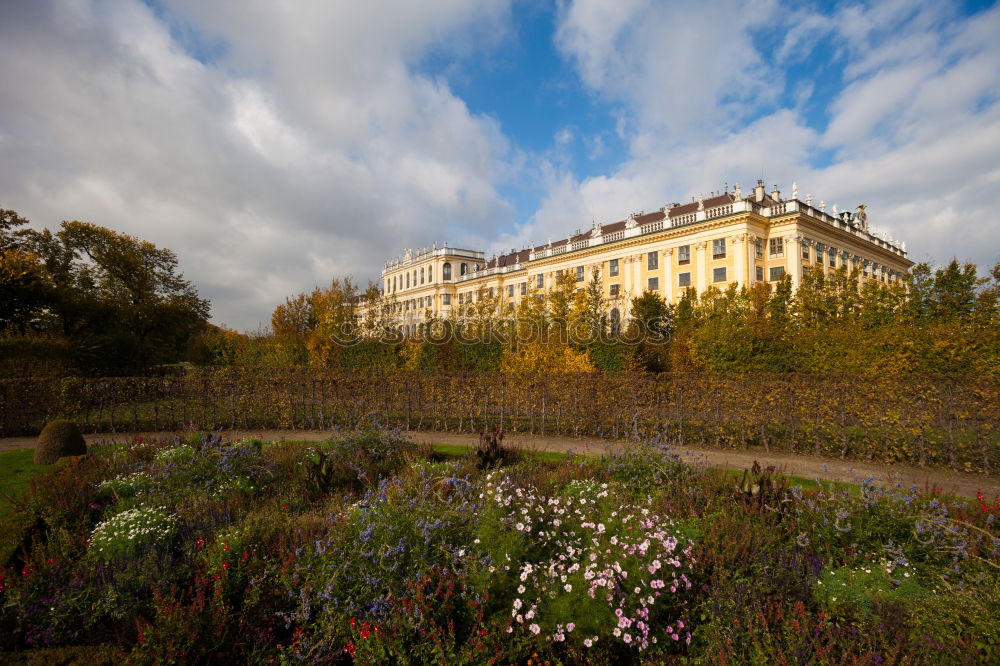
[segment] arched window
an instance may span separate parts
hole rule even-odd
[[[427,269],[427,276],[428,282],[433,282],[433,266],[429,266]]]
[[[406,288],[409,288],[410,285],[409,274],[408,272],[406,275]]]
[[[468,271],[468,267],[467,263],[462,262],[460,268],[460,275],[462,276],[466,275]]]
[[[393,276],[392,281],[392,292],[395,292],[396,290],[396,278],[397,277]]]
[[[447,281],[451,279],[451,263],[444,263],[442,273],[443,280]]]
[[[416,287],[418,283],[417,281],[418,275],[416,268],[415,270],[414,268],[412,278],[413,276],[413,286]]]
[[[420,283],[424,285],[425,279],[425,269],[421,267],[420,272]]]

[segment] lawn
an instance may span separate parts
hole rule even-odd
[[[75,650],[96,663],[758,663],[996,663],[1000,658],[1000,543],[996,536],[997,506],[898,488],[821,484],[753,471],[735,473],[688,466],[664,447],[641,446],[612,457],[516,452],[490,468],[461,446],[418,447],[388,432],[368,431],[321,443],[222,442],[213,437],[93,447],[89,456],[64,462],[25,488],[27,453],[3,459],[3,482],[22,492],[23,524],[35,525],[30,547],[8,562],[0,582],[0,656],[4,662],[48,657],[46,650]]]
[[[47,465],[36,465],[32,462],[34,453],[34,449],[21,449],[0,453],[0,518],[4,518],[12,508],[8,498],[19,496],[27,490],[29,480],[33,475],[51,469]]]

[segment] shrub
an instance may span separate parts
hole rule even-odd
[[[84,455],[88,452],[86,443],[75,423],[62,419],[52,421],[46,425],[39,436],[34,455],[34,463],[47,465],[52,464],[62,457]]]

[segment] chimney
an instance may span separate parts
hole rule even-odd
[[[774,189],[770,195],[773,200],[777,202],[781,202],[780,194],[779,189],[778,191],[777,185],[773,185]]]
[[[756,187],[754,189],[754,199],[756,203],[761,203],[765,195],[765,189],[764,184],[762,180],[758,179]]]

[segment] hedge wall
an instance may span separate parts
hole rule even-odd
[[[626,438],[661,435],[676,443],[740,448],[756,444],[774,450],[992,472],[1000,469],[1000,380],[919,375],[881,378],[787,374],[760,374],[728,377],[700,374],[665,374],[621,373],[543,377],[484,372],[471,374],[293,369],[222,368],[173,377],[83,379],[79,378],[0,379],[0,436],[37,434],[47,420],[58,417],[73,419],[88,432],[198,429],[328,429],[372,422],[382,426],[467,432],[500,426],[508,432]]]

